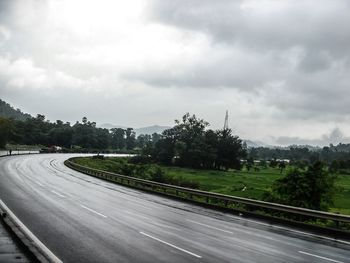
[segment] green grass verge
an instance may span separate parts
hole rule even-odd
[[[240,171],[229,171],[201,170],[177,167],[161,166],[167,176],[174,178],[184,179],[188,181],[197,182],[201,190],[236,196],[244,197],[254,199],[261,200],[264,193],[266,193],[271,187],[275,180],[284,176],[290,167],[281,174],[278,168],[264,168],[257,171],[252,170],[248,171],[244,170]],[[334,204],[330,209],[331,212],[337,212],[350,215],[350,175],[340,174],[337,179],[336,182],[337,191],[334,197]],[[75,161],[81,165],[96,169],[119,173],[118,167],[120,162],[120,158],[106,158],[102,160],[89,158],[79,158]]]

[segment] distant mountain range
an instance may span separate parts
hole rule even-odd
[[[165,130],[171,128],[170,126],[163,126],[157,125],[153,125],[151,126],[142,127],[138,128],[134,128],[136,135],[144,134],[148,134],[151,135],[154,133],[161,133]],[[109,123],[105,123],[97,126],[99,127],[109,129],[116,128],[120,128],[125,129],[129,127],[124,126],[111,124]]]

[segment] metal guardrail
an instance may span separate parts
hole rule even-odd
[[[34,262],[47,263],[62,263],[62,261],[55,255],[35,236],[20,220],[7,206],[0,198],[0,212],[1,220],[10,228],[14,235],[16,235],[22,243],[28,250],[31,255],[36,259]]]
[[[80,165],[74,162],[75,157],[65,161],[65,164],[72,169],[100,178],[117,183],[134,187],[163,193],[168,195],[180,197],[203,203],[211,204],[216,203],[223,203],[223,206],[229,208],[229,204],[241,205],[245,205],[251,208],[253,207],[258,208],[261,210],[265,209],[272,210],[278,213],[278,212],[289,213],[298,216],[311,217],[317,219],[329,220],[334,221],[337,228],[338,228],[340,223],[350,224],[350,216],[346,215],[313,210],[309,209],[279,204],[245,198],[209,192],[166,184],[132,177],[118,174],[90,168]],[[196,201],[194,197],[198,197]]]
[[[21,149],[17,149],[15,150],[11,150],[11,152],[8,150],[0,150],[0,157],[11,156],[17,155],[32,154],[38,154],[39,152],[39,150],[31,150]]]

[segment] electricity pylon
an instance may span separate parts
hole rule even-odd
[[[226,112],[224,124],[224,130],[227,130],[228,128],[228,110],[226,110]]]

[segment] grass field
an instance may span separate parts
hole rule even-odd
[[[244,170],[240,171],[229,171],[201,170],[185,168],[161,166],[168,176],[182,178],[199,183],[199,188],[202,190],[225,194],[249,198],[261,200],[263,194],[269,190],[275,180],[284,176],[290,167],[287,168],[281,175],[279,169],[270,167],[254,171],[253,169],[249,171]],[[334,197],[334,206],[330,208],[332,212],[337,212],[345,214],[350,214],[350,175],[340,174],[337,179],[336,182],[337,191]],[[82,165],[97,169],[113,172],[117,171],[117,165],[116,158],[107,158],[103,160],[88,158],[80,158],[76,161]]]

